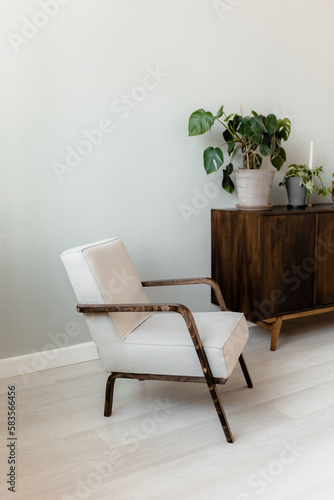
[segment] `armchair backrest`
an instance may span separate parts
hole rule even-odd
[[[113,238],[73,248],[62,253],[61,258],[79,303],[94,304],[141,303],[147,303],[148,299],[129,255],[124,244],[120,238]],[[152,314],[150,313],[109,313],[109,317],[118,336],[122,340]]]

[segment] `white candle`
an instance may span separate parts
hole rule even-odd
[[[310,144],[310,148],[309,165],[309,169],[311,169],[312,171],[313,165],[313,140],[311,140]]]

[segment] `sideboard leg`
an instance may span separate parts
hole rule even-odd
[[[272,324],[271,331],[271,345],[270,349],[271,351],[275,351],[276,349],[277,343],[281,328],[283,319],[283,317],[278,317],[274,323]]]

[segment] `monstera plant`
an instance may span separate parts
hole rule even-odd
[[[190,136],[201,135],[211,130],[216,121],[224,128],[222,134],[224,142],[216,147],[210,146],[205,149],[203,157],[204,168],[208,174],[215,172],[224,164],[224,154],[222,148],[227,147],[228,162],[223,170],[223,177],[222,186],[228,193],[233,193],[235,188],[231,177],[234,167],[234,160],[239,151],[243,156],[243,169],[259,169],[262,164],[263,157],[269,157],[272,164],[278,172],[286,160],[286,152],[280,144],[288,139],[291,131],[291,123],[288,118],[278,119],[274,114],[264,115],[252,111],[250,116],[243,116],[243,114],[226,114],[222,105],[216,114],[200,109],[192,113],[189,119],[188,130]]]

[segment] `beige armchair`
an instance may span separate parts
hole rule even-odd
[[[248,337],[248,327],[243,314],[227,311],[219,286],[210,278],[181,279],[154,281],[140,281],[126,248],[120,238],[112,238],[68,250],[62,253],[61,257],[79,303],[76,310],[84,314],[91,335],[96,344],[103,367],[110,374],[106,386],[105,407],[104,416],[111,416],[114,386],[116,378],[123,378],[196,382],[206,383],[228,442],[233,442],[233,437],[215,384],[225,384],[235,365],[239,362],[249,389],[252,384],[242,353]],[[145,291],[145,287],[192,284],[206,284],[211,286],[217,298],[221,311],[213,312],[192,312],[184,305],[171,303],[149,303]]]

